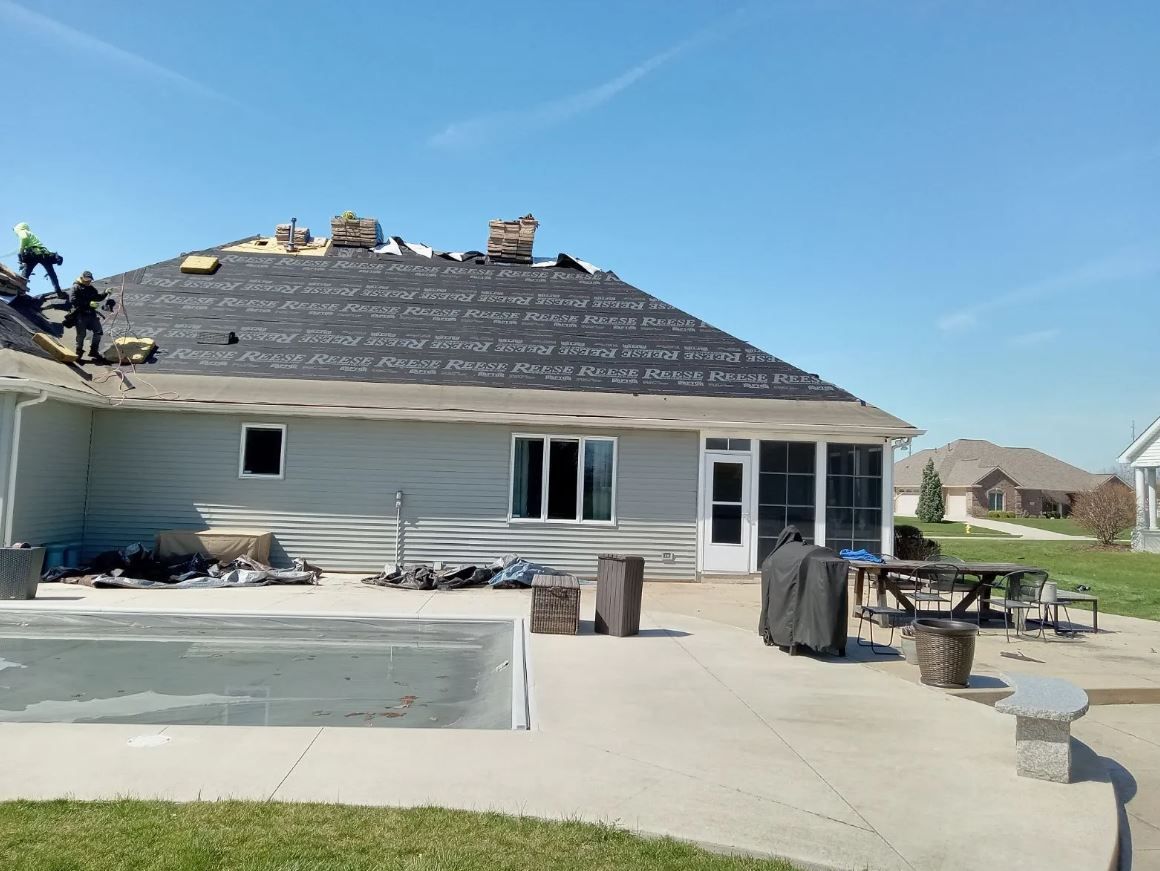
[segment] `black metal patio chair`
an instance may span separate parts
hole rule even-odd
[[[1019,570],[1007,574],[997,579],[995,583],[988,585],[993,589],[989,607],[1002,610],[1004,614],[1004,625],[1006,638],[1009,644],[1011,638],[1011,620],[1014,615],[1017,637],[1029,637],[1026,632],[1027,621],[1030,613],[1041,610],[1043,589],[1049,577],[1047,572],[1038,570]],[[1044,638],[1044,627],[1046,620],[1041,612],[1038,632],[1033,637]]]

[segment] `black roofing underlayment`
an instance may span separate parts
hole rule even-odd
[[[333,248],[323,257],[230,253],[218,248],[201,252],[219,256],[222,265],[212,277],[180,273],[181,257],[97,282],[117,294],[124,279],[124,303],[135,335],[153,337],[159,345],[154,371],[187,374],[290,378],[706,396],[854,401],[855,397],[641,291],[608,272],[587,273],[578,269],[453,261],[437,257],[379,255],[365,249]],[[128,332],[120,316],[112,333]],[[222,343],[233,331],[237,343]]]
[[[14,311],[9,305],[0,302],[0,348],[9,349],[44,358],[49,358],[48,354],[41,350],[33,341],[34,328]]]

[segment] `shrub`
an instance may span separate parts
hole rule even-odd
[[[894,556],[899,559],[914,560],[923,560],[928,559],[938,554],[940,550],[938,543],[930,539],[925,538],[920,530],[916,527],[908,525],[897,525],[895,529],[894,542]]]
[[[941,479],[934,467],[933,460],[928,459],[923,471],[919,500],[916,512],[917,519],[925,523],[938,523],[944,519],[945,507],[943,499]]]
[[[990,519],[1014,519],[1019,516],[1016,512],[991,510],[986,513],[986,517]]]
[[[1080,527],[1089,532],[1103,545],[1110,545],[1119,533],[1133,525],[1136,519],[1136,509],[1134,497],[1131,491],[1121,487],[1104,486],[1095,490],[1075,495],[1071,517]]]

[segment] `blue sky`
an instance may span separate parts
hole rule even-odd
[[[0,208],[4,228],[22,219],[65,257],[67,278],[86,268],[108,274],[256,232],[292,216],[323,234],[329,215],[347,209],[378,216],[386,232],[452,249],[484,246],[487,219],[534,212],[540,220],[537,254],[567,250],[930,431],[919,448],[966,436],[1037,447],[1094,470],[1108,468],[1131,434],[1160,414],[1160,364],[1154,324],[1160,311],[1160,5],[1148,0],[1073,2],[1066,0],[772,0],[736,6],[703,2],[507,2],[497,9],[473,3],[383,4],[254,3],[138,4],[120,1],[0,2],[9,129],[0,151],[7,169]]]

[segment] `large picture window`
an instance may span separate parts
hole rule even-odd
[[[882,547],[882,495],[883,449],[882,445],[841,444],[829,444],[827,459],[826,546],[837,552],[847,548],[868,550],[880,554]]]
[[[760,565],[775,545],[777,537],[786,526],[796,526],[807,543],[813,543],[815,528],[815,478],[816,444],[811,442],[764,441],[760,441],[758,494],[758,564]]]
[[[616,449],[616,439],[608,437],[524,435],[513,435],[511,495],[511,516],[513,520],[610,523],[614,521]]]

